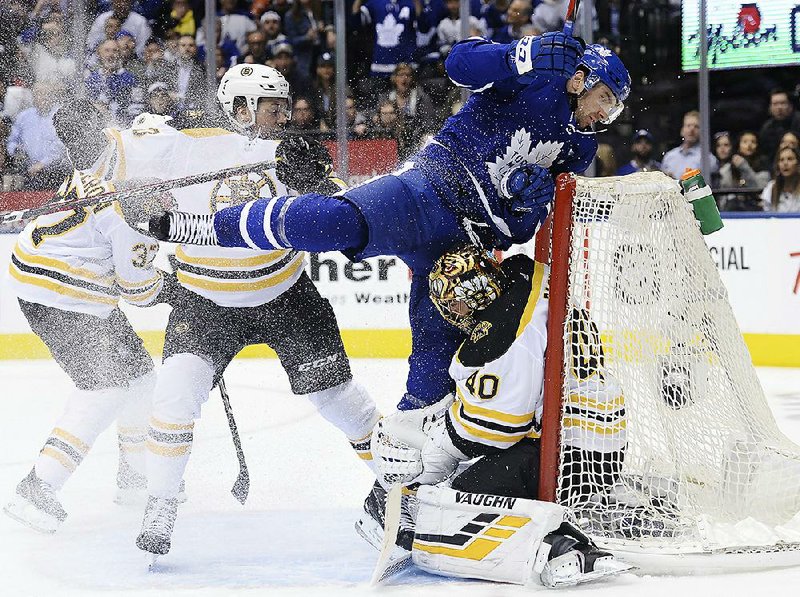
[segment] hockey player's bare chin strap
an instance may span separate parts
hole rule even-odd
[[[255,200],[217,213],[214,220],[214,230],[217,242],[222,246],[274,249],[292,248],[310,251],[353,251],[364,247],[368,240],[368,226],[360,211],[344,198],[311,193],[297,197],[282,197]]]

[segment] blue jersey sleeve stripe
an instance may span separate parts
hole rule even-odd
[[[217,238],[221,246],[232,247],[246,247],[248,246],[240,231],[240,219],[244,208],[246,204],[242,204],[234,207],[223,209],[216,213],[214,219],[214,227]]]
[[[240,217],[240,232],[246,243],[251,248],[261,248],[268,247],[266,235],[264,233],[262,223],[268,200],[266,199],[259,199],[259,200],[248,202]]]

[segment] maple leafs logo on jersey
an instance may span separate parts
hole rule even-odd
[[[403,33],[405,26],[401,23],[399,23],[393,14],[388,14],[382,23],[378,23],[375,28],[377,37],[377,44],[382,47],[396,47],[399,43],[401,34]]]
[[[524,127],[514,133],[509,144],[502,155],[496,158],[494,162],[485,162],[496,190],[500,193],[500,182],[505,174],[516,167],[527,164],[536,164],[545,168],[551,167],[564,145],[564,142],[546,141],[538,141],[534,147],[530,134]]]

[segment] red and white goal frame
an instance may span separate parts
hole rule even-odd
[[[692,213],[677,182],[660,173],[641,173],[624,177],[590,179],[562,173],[557,179],[554,211],[536,238],[535,259],[550,263],[548,341],[546,354],[539,480],[539,499],[559,501],[575,482],[575,468],[564,469],[565,435],[572,443],[582,432],[591,437],[592,454],[620,455],[613,487],[600,488],[591,499],[575,498],[568,503],[577,523],[601,546],[617,552],[650,572],[741,570],[800,565],[800,448],[781,433],[767,404],[728,301],[727,294]],[[590,349],[605,352],[606,387],[615,379],[624,396],[612,405],[602,391],[603,382],[575,383],[567,318],[576,305],[597,325],[599,345]],[[600,464],[589,462],[576,478],[583,479]]]

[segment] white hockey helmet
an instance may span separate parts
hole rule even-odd
[[[257,64],[238,64],[229,69],[221,79],[217,92],[217,98],[230,122],[240,131],[245,132],[254,126],[259,98],[281,98],[286,100],[285,113],[287,120],[291,119],[291,99],[289,83],[279,71],[269,66]],[[250,123],[242,123],[236,119],[234,101],[238,96],[243,98],[253,117]]]

